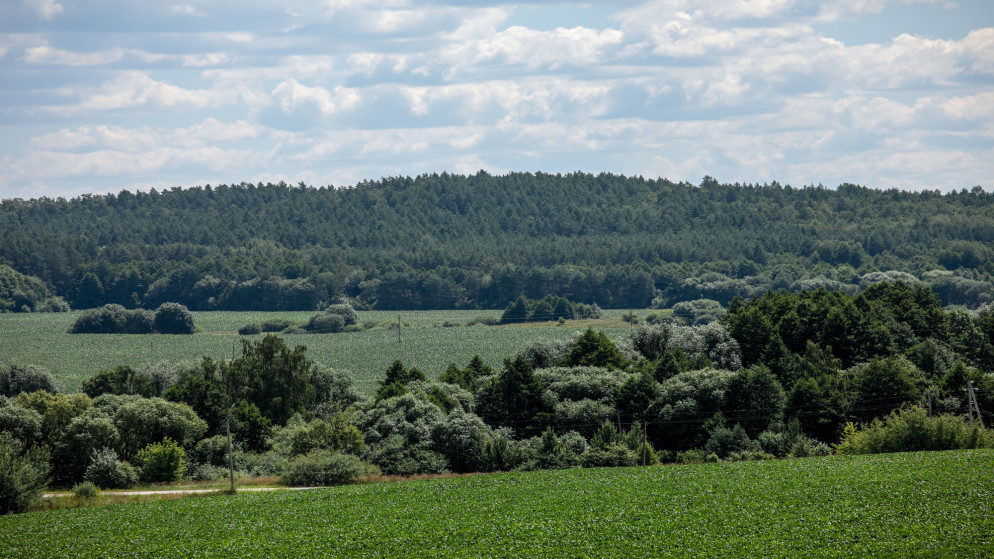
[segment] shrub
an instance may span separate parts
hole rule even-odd
[[[36,366],[0,365],[0,395],[11,397],[16,396],[22,392],[30,393],[40,390],[55,394],[60,391],[49,371]]]
[[[345,326],[345,320],[341,315],[335,314],[327,314],[323,315],[316,315],[311,318],[305,328],[308,332],[315,333],[337,333],[342,331]]]
[[[150,444],[138,453],[138,461],[140,465],[139,476],[142,481],[148,483],[170,482],[181,480],[186,471],[185,452],[177,443],[167,437],[159,443]]]
[[[723,459],[736,452],[760,451],[759,444],[749,438],[744,428],[737,423],[733,428],[717,427],[713,430],[710,437],[705,445],[704,452],[716,454],[719,458]]]
[[[471,326],[480,325],[490,326],[494,325],[499,324],[499,320],[497,317],[489,316],[478,316],[470,319],[466,324],[467,327]]]
[[[243,326],[238,330],[238,335],[256,335],[262,333],[262,328],[259,324],[255,323],[251,323]]]
[[[39,447],[33,447],[25,451],[22,443],[6,433],[0,433],[0,515],[23,512],[39,501],[47,487],[49,468],[49,455],[46,449]]]
[[[291,486],[315,486],[338,485],[353,483],[363,476],[370,475],[378,475],[379,471],[376,467],[361,460],[357,456],[318,449],[304,455],[296,457],[287,464],[283,482]]]
[[[129,463],[120,461],[116,452],[111,449],[105,448],[94,452],[84,475],[84,480],[92,483],[99,487],[107,489],[126,489],[136,484],[138,480],[138,475],[135,469]]]
[[[156,311],[154,317],[154,328],[156,332],[163,334],[191,334],[195,332],[195,326],[193,316],[185,306],[178,303],[163,303]]]
[[[336,305],[331,305],[325,309],[325,313],[329,315],[334,315],[341,316],[346,326],[358,323],[358,315],[351,305],[345,304],[334,304]]]
[[[191,469],[189,473],[190,479],[194,481],[216,481],[229,479],[230,473],[228,467],[222,467],[206,464],[196,464]],[[238,472],[236,472],[236,478],[240,477]]]
[[[270,319],[263,322],[261,326],[261,331],[266,333],[277,332],[281,332],[294,325],[292,321],[284,319]]]
[[[860,454],[917,451],[926,451],[983,448],[994,448],[994,431],[982,427],[978,424],[969,422],[961,416],[945,415],[929,417],[924,409],[918,406],[893,410],[883,421],[876,419],[871,423],[860,428],[852,423],[846,424],[841,441],[836,447],[839,454]]]
[[[209,465],[221,467],[227,467],[228,463],[227,451],[228,453],[227,439],[226,435],[221,434],[200,440],[196,444],[190,454],[190,458],[198,464]]]
[[[80,500],[87,500],[95,498],[97,495],[97,487],[91,482],[86,481],[76,484],[72,487],[72,491],[75,497]]]

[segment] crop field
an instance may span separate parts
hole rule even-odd
[[[0,548],[11,557],[223,556],[228,557],[367,556],[400,557],[870,557],[991,557],[994,551],[994,450],[856,456],[639,468],[590,469],[485,475],[431,480],[200,498],[0,516]]]
[[[626,338],[629,326],[620,320],[623,310],[605,311],[605,318],[594,321],[570,321],[562,326],[552,323],[500,326],[464,326],[473,318],[484,316],[499,318],[501,311],[359,311],[359,322],[394,323],[399,317],[404,326],[400,330],[381,327],[363,331],[332,334],[279,335],[290,345],[305,345],[311,359],[328,367],[351,373],[359,389],[367,393],[374,392],[376,383],[394,360],[400,359],[405,365],[418,367],[432,379],[442,373],[451,361],[462,367],[477,353],[492,367],[499,367],[503,360],[534,341],[564,339],[588,325],[604,330],[613,340]],[[66,334],[79,313],[0,314],[0,363],[43,366],[70,391],[79,389],[83,381],[104,369],[124,365],[137,367],[153,363],[175,364],[208,356],[228,360],[240,347],[240,340],[261,338],[239,336],[236,331],[244,325],[274,319],[285,319],[304,324],[316,312],[198,312],[193,314],[200,333],[187,336],[166,335]]]

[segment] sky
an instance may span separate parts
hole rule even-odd
[[[978,185],[994,192],[994,2],[987,0],[674,0],[605,2],[349,0],[154,0],[1,0],[0,5],[0,199],[50,197],[244,182],[347,186],[365,180],[430,173],[605,172],[699,183],[706,174],[724,182],[836,186],[849,182],[876,188],[960,190]]]

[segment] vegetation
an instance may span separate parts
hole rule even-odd
[[[88,310],[79,315],[68,331],[72,334],[147,334],[151,333],[168,334],[192,334],[196,330],[193,316],[185,306],[175,303],[164,303],[154,312],[138,309],[129,310],[118,304],[109,304],[96,309]]]
[[[328,556],[571,556],[600,557],[684,555],[699,556],[830,557],[905,556],[990,556],[994,551],[989,535],[994,531],[991,496],[994,491],[994,455],[991,450],[915,453],[640,468],[599,468],[465,477],[405,483],[381,483],[305,491],[287,491],[147,503],[0,517],[0,547],[16,557],[104,556],[113,555],[264,557],[298,553]]]
[[[932,287],[945,305],[979,306],[994,299],[994,226],[990,219],[994,196],[978,188],[951,193],[883,191],[846,184],[836,188],[722,184],[709,178],[700,185],[613,175],[516,173],[498,177],[483,172],[470,176],[437,174],[366,181],[347,188],[241,184],[55,199],[0,201],[0,262],[10,268],[0,268],[0,310],[56,310],[60,296],[78,310],[113,304],[151,310],[168,301],[196,310],[312,310],[346,300],[363,309],[502,309],[521,295],[536,300],[552,295],[603,308],[643,308],[707,299],[727,305],[734,296],[757,297],[769,290],[811,291],[820,286],[852,294],[882,280],[922,281]]]

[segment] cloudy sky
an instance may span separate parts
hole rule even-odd
[[[349,185],[365,179],[430,172],[601,171],[699,182],[706,173],[724,182],[780,182],[794,185],[856,183],[879,188],[928,189],[994,188],[994,2],[988,0],[682,0],[591,2],[498,2],[455,0],[238,0],[3,0],[0,4],[0,198],[52,196],[249,181]]]

